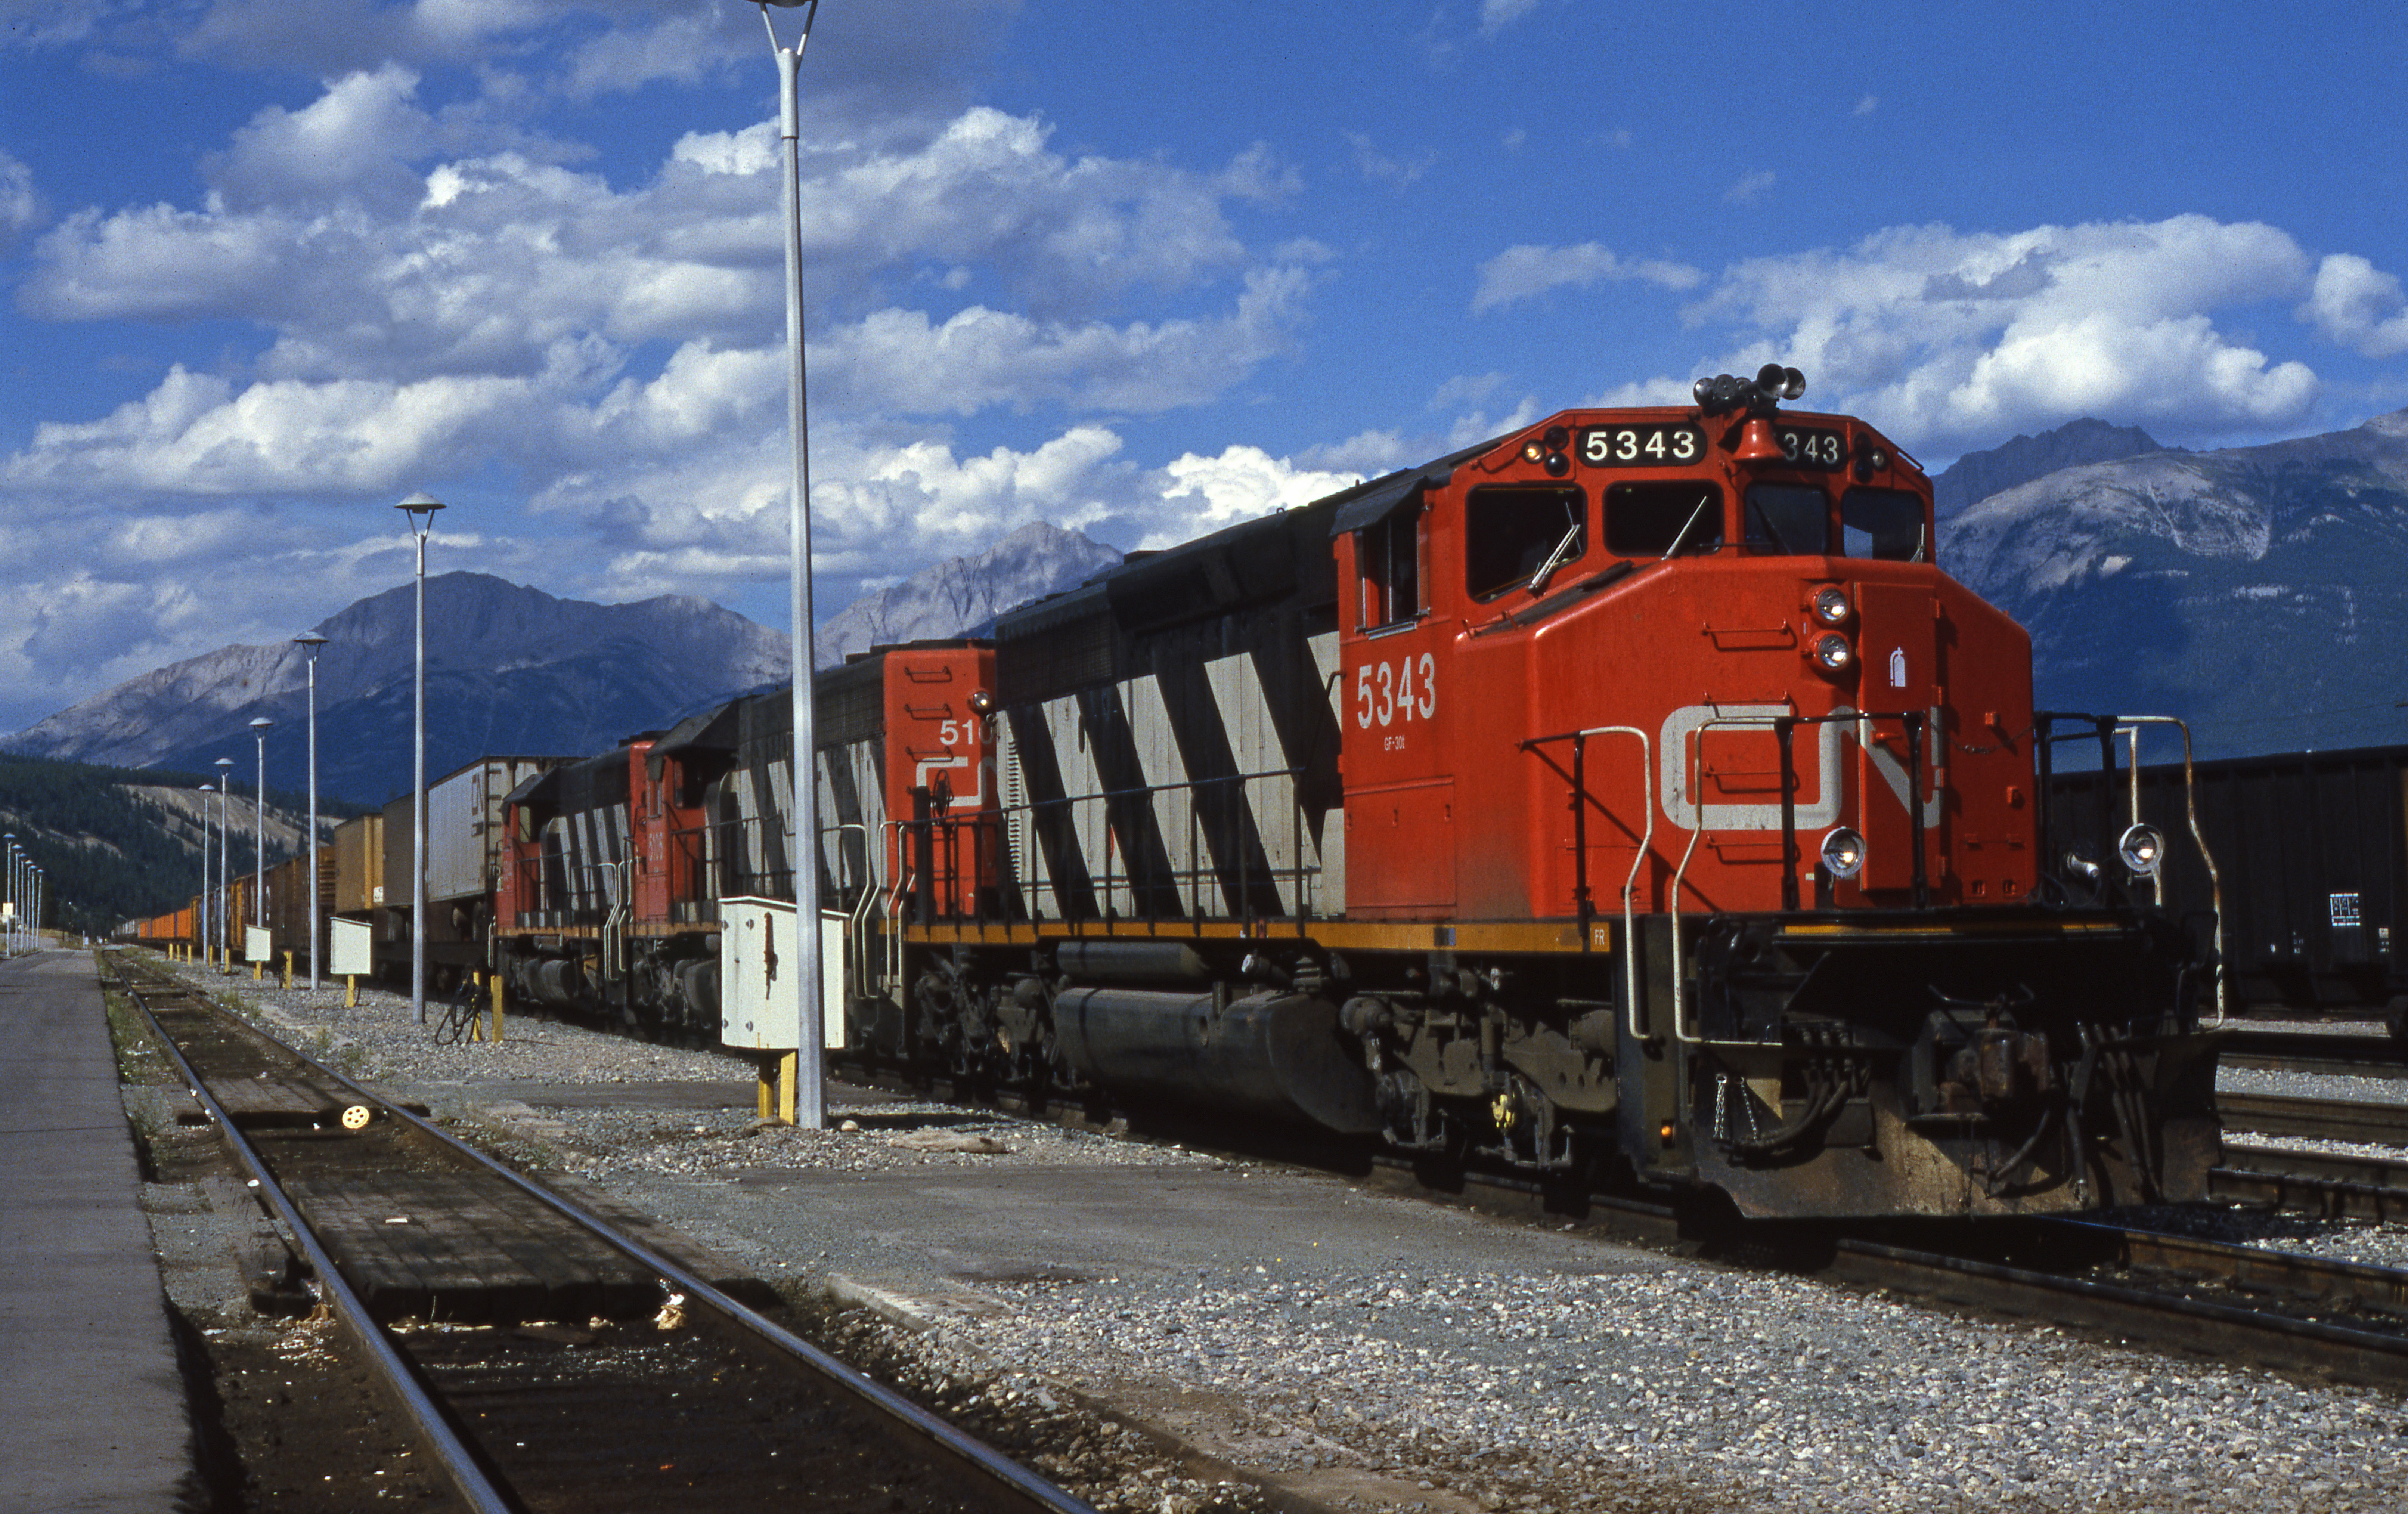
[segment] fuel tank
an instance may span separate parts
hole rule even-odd
[[[1340,1031],[1336,1008],[1324,1000],[1293,993],[1257,993],[1216,1009],[1214,995],[1122,988],[1073,988],[1056,999],[1053,1017],[1060,1049],[1072,1069],[1118,1095],[1293,1125],[1301,1122],[1347,1134],[1372,1134],[1382,1129],[1372,1082],[1352,1043]]]

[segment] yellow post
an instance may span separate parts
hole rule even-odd
[[[472,1013],[468,1025],[466,1038],[470,1041],[484,1041],[486,1037],[482,1013]],[[469,974],[469,986],[473,993],[480,985],[480,974],[472,971]]]
[[[492,1040],[497,1044],[504,1040],[505,987],[503,973],[497,973],[493,975],[490,985],[492,1019],[493,1024]]]
[[[799,1053],[796,1051],[764,1054],[759,1064],[759,1079],[756,1089],[756,1116],[762,1119],[773,1119],[789,1126],[796,1124]]]
[[[345,993],[344,1007],[349,1008],[356,1007],[356,976],[347,974],[345,978],[346,988]]]
[[[283,961],[282,977],[280,987],[287,991],[291,990],[294,966],[294,953],[288,950],[282,954]]]
[[[254,982],[264,982],[264,969],[265,964],[264,959],[253,960]]]

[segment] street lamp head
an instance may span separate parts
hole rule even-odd
[[[264,733],[265,729],[271,728],[275,723],[271,718],[264,717],[254,717],[249,724],[251,728],[255,731]]]
[[[222,769],[230,769],[234,764],[232,757],[222,757],[217,759],[215,765]]]
[[[434,514],[447,507],[423,491],[414,494],[402,501],[395,507],[406,513],[412,532],[422,534],[430,530]]]
[[[304,647],[307,653],[314,658],[319,648],[327,642],[329,639],[323,635],[313,631],[302,633],[291,639],[296,643]]]

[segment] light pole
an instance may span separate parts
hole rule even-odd
[[[308,660],[308,825],[306,844],[308,859],[308,874],[309,948],[309,988],[314,991],[320,987],[320,883],[316,794],[315,670],[319,650],[329,639],[312,630],[293,639],[304,648]]]
[[[5,935],[0,937],[6,945],[0,945],[0,957],[14,956],[18,925],[18,848],[13,832],[5,833],[6,852],[6,878],[7,912],[8,916]]]
[[[209,909],[209,886],[210,824],[208,797],[214,797],[215,790],[205,784],[198,786],[197,792],[205,796],[201,815],[201,887],[195,902],[195,944],[202,953],[202,965],[208,966],[208,919]]]
[[[38,866],[33,867],[32,893],[34,904],[34,914],[29,925],[28,950],[36,953],[41,949],[40,931],[41,906],[46,875]]]
[[[791,854],[795,881],[796,936],[800,958],[796,1114],[796,1124],[816,1129],[824,1125],[824,1040],[821,1025],[822,973],[819,920],[814,713],[812,697],[813,650],[803,274],[801,251],[797,68],[815,17],[818,0],[762,0],[762,14],[779,67],[785,208],[786,324],[789,353],[790,523],[794,739],[793,756],[795,834]],[[791,50],[781,44],[767,10],[771,4],[802,10],[802,32]]]
[[[445,506],[422,491],[402,501],[396,508],[404,512],[416,542],[416,647],[414,685],[414,755],[412,805],[412,1006],[417,1022],[425,1024],[426,865],[425,851],[426,806],[424,734],[425,723],[425,621],[424,598],[426,544],[434,515]]]
[[[217,924],[219,929],[218,961],[222,973],[230,973],[231,902],[228,883],[230,838],[229,774],[234,762],[231,757],[221,757],[215,762],[221,772],[219,790],[219,816],[220,831]]]
[[[264,865],[265,833],[265,733],[275,723],[267,717],[256,717],[249,723],[257,740],[257,784],[255,802],[255,869],[253,926],[265,927],[265,872]]]

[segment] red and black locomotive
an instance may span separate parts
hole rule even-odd
[[[832,1045],[935,1076],[1117,1107],[1303,1125],[1451,1163],[1489,1163],[1543,1176],[1718,1190],[1747,1216],[2025,1214],[2200,1195],[2215,1149],[2210,1047],[2197,1022],[2213,953],[2146,902],[2130,866],[2042,857],[2028,637],[1936,565],[1930,488],[1920,468],[1861,421],[1783,410],[1802,384],[1778,368],[1700,382],[1692,407],[1564,412],[1517,433],[1124,566],[999,620],[991,640],[885,648],[819,679],[816,763]],[[493,951],[512,989],[543,1002],[710,1032],[723,1019],[723,905],[793,895],[791,707],[781,693],[738,702],[523,786],[512,798]]]

